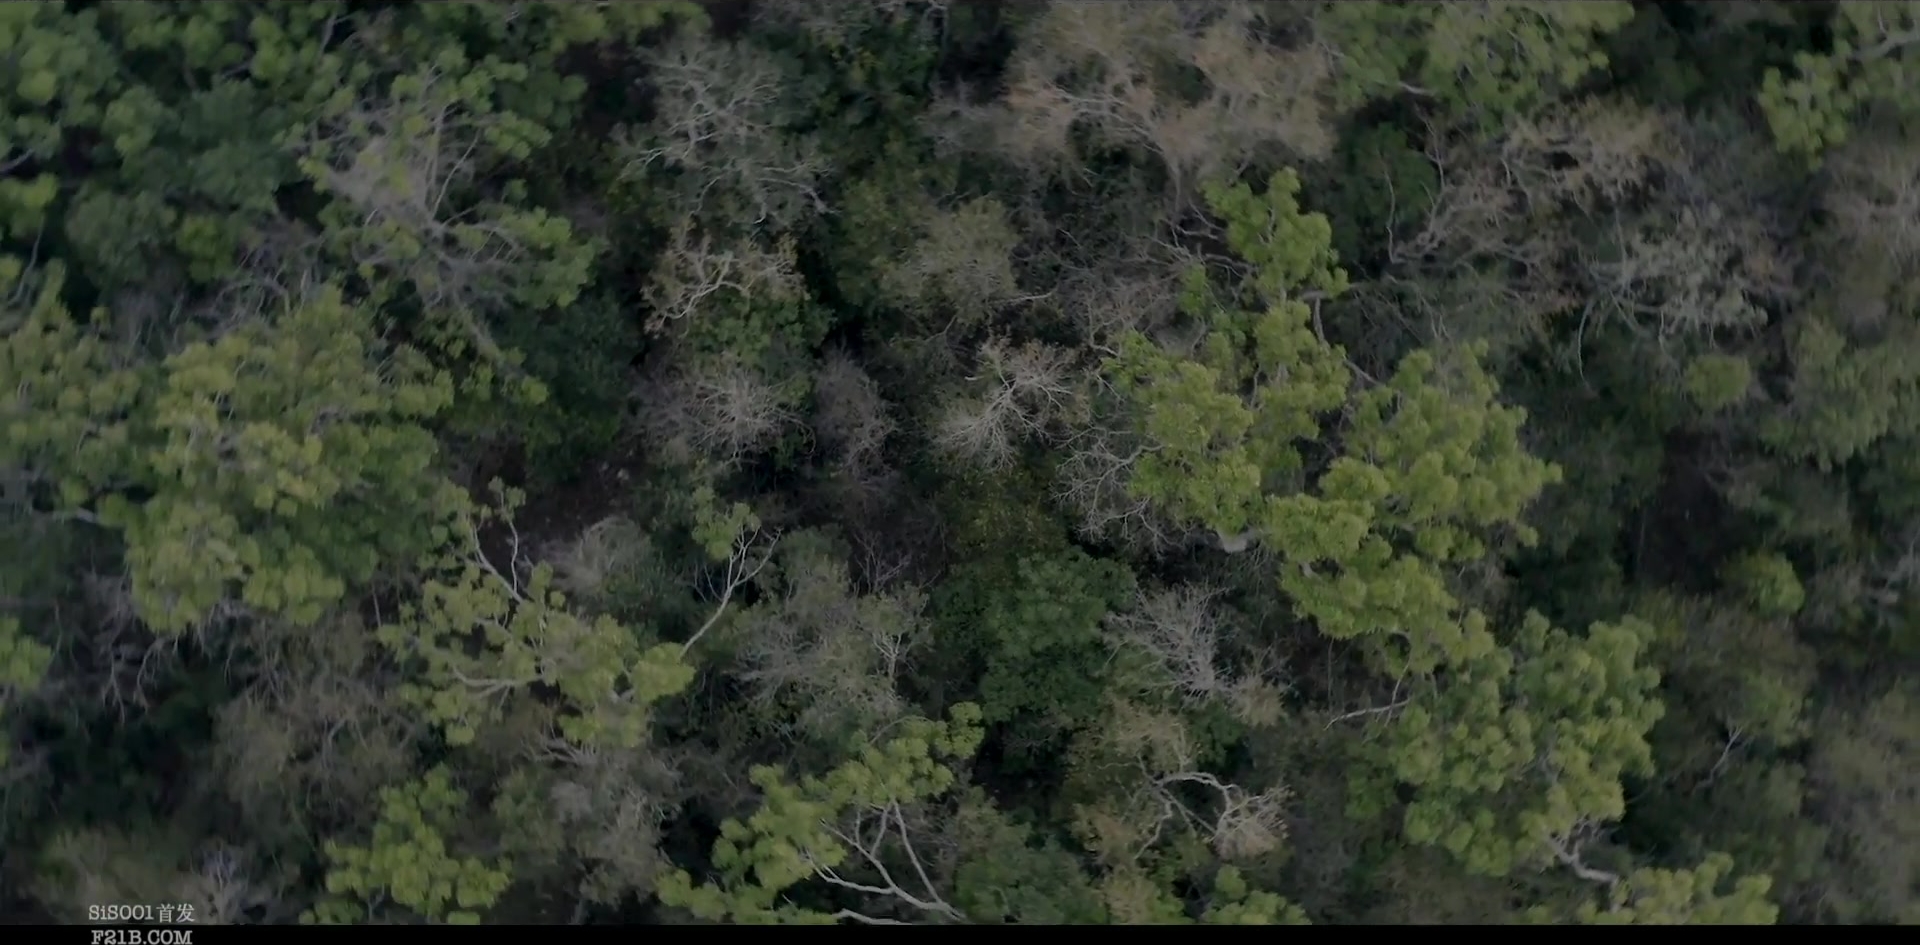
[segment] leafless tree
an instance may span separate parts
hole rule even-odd
[[[1039,297],[1021,292],[1012,257],[1022,238],[1010,223],[1005,207],[989,199],[976,199],[949,211],[939,211],[922,223],[920,240],[899,262],[888,269],[882,283],[889,297],[907,308],[924,314],[939,311],[950,315],[956,324],[968,326],[980,324],[1005,306]]]
[[[1445,339],[1496,332],[1511,337],[1515,317],[1523,329],[1539,333],[1551,319],[1576,319],[1580,334],[1610,325],[1647,338],[1650,351],[1665,351],[1678,339],[1731,329],[1751,329],[1764,322],[1763,305],[1789,293],[1791,267],[1774,224],[1726,202],[1727,189],[1703,184],[1731,174],[1711,152],[1726,150],[1695,127],[1707,118],[1687,118],[1630,103],[1600,99],[1514,121],[1492,142],[1463,144],[1435,135],[1427,152],[1439,182],[1432,194],[1398,194],[1391,178],[1380,181],[1392,201],[1424,202],[1428,209],[1416,226],[1388,233],[1390,272],[1382,281],[1429,316],[1425,329]],[[1462,323],[1460,312],[1501,311],[1500,324]],[[1677,349],[1662,367],[1676,372],[1685,364]]]
[[[631,574],[651,558],[650,538],[636,524],[626,518],[615,516],[597,522],[572,541],[557,543],[549,547],[542,557],[553,568],[555,584],[575,603],[593,604],[600,599],[610,581]]]
[[[996,339],[981,346],[977,371],[966,379],[984,390],[978,397],[954,402],[934,427],[935,446],[952,456],[980,464],[989,469],[1001,469],[1011,464],[1023,439],[1045,439],[1082,408],[1084,394],[1073,352],[1034,343],[1018,346]]]
[[[298,222],[277,220],[262,225],[248,236],[234,272],[202,308],[203,318],[215,324],[215,337],[273,313],[295,308],[323,285],[325,269],[321,237]]]
[[[1077,529],[1085,535],[1116,540],[1143,553],[1158,554],[1185,546],[1194,530],[1177,526],[1162,515],[1151,501],[1133,493],[1128,484],[1140,459],[1156,448],[1129,429],[1110,423],[1094,422],[1077,429],[1064,442],[1064,455],[1055,472],[1055,496],[1077,519]]]
[[[1009,67],[1008,88],[1003,101],[973,116],[991,126],[996,149],[1026,167],[1068,169],[1075,128],[1086,129],[1108,144],[1134,147],[1158,157],[1172,180],[1169,194],[1179,201],[1193,198],[1199,180],[1240,169],[1260,146],[1278,145],[1301,155],[1323,155],[1333,142],[1328,117],[1322,113],[1320,87],[1330,75],[1326,55],[1313,48],[1289,49],[1269,44],[1263,37],[1261,4],[1233,2],[1182,3],[1050,3],[1020,44]],[[1162,66],[1175,62],[1204,76],[1204,90],[1195,97],[1167,87]]]
[[[685,792],[681,773],[673,766],[669,754],[650,744],[632,751],[611,751],[554,740],[539,757],[554,764],[546,794],[555,821],[565,831],[571,851],[587,869],[578,889],[584,903],[614,904],[639,891],[650,889],[653,878],[664,861],[658,846],[662,826],[677,813]]]
[[[1081,750],[1087,762],[1106,772],[1126,788],[1109,799],[1081,811],[1081,826],[1110,865],[1135,862],[1162,839],[1168,829],[1187,829],[1208,842],[1222,858],[1232,860],[1258,856],[1276,848],[1286,834],[1285,806],[1290,794],[1281,784],[1254,791],[1199,768],[1199,746],[1186,722],[1176,715],[1122,699],[1114,702],[1103,726]],[[1211,802],[1199,807],[1188,798],[1187,790],[1199,787]]]
[[[883,450],[897,427],[891,409],[875,381],[845,351],[835,349],[823,356],[815,378],[813,425],[818,439],[836,454],[835,465],[844,476],[857,483],[871,482],[884,468]]]
[[[1836,221],[1851,239],[1870,244],[1906,263],[1920,255],[1920,162],[1913,159],[1912,148],[1882,136],[1861,137],[1828,157],[1828,168],[1834,182],[1825,196]]]
[[[701,31],[680,31],[671,41],[647,55],[656,116],[648,125],[633,132],[626,146],[629,176],[657,166],[680,170],[687,185],[686,214],[702,214],[717,196],[741,202],[753,226],[774,230],[790,229],[805,215],[826,210],[817,188],[828,166],[810,139],[788,132],[784,109],[795,78],[762,48],[714,40]]]
[[[775,596],[746,613],[731,631],[740,662],[735,674],[752,688],[756,702],[769,706],[783,702],[794,709],[800,728],[825,737],[859,726],[881,725],[901,717],[911,707],[897,691],[923,630],[924,597],[911,587],[868,596],[857,593],[843,563],[817,553],[792,556],[784,565]]]
[[[660,254],[642,294],[649,311],[648,329],[660,333],[668,324],[692,318],[703,310],[729,299],[744,304],[791,298],[800,290],[800,278],[795,267],[795,247],[790,239],[781,238],[768,250],[749,240],[718,246],[712,237],[697,233],[691,218],[675,226]]]
[[[185,639],[174,635],[156,636],[139,619],[130,576],[124,574],[87,573],[80,580],[95,632],[74,643],[84,643],[75,665],[83,667],[82,675],[96,687],[96,704],[110,707],[124,719],[147,708],[152,690],[178,665]]]
[[[1163,234],[1152,234],[1122,239],[1099,250],[1100,264],[1080,264],[1076,261],[1060,260],[1063,275],[1052,293],[1056,306],[1081,332],[1089,349],[1110,353],[1115,339],[1133,330],[1151,337],[1160,337],[1176,318],[1183,276],[1205,261],[1200,253]]]
[[[247,923],[258,911],[270,910],[280,899],[286,883],[272,868],[261,869],[245,851],[220,842],[200,855],[194,868],[183,877],[179,885],[181,902],[195,907],[193,921],[197,924],[230,925]],[[273,922],[274,915],[268,911],[264,918]]]
[[[1920,591],[1920,521],[1907,523],[1895,532],[1896,538],[1866,567],[1859,569],[1860,577],[1848,584],[1847,604],[1866,606],[1871,620],[1891,627],[1902,620],[1903,606]]]
[[[1231,621],[1219,602],[1223,591],[1206,586],[1180,585],[1173,588],[1142,593],[1133,609],[1110,616],[1109,627],[1115,645],[1143,653],[1165,671],[1165,685],[1175,696],[1190,704],[1212,703],[1226,707],[1250,725],[1270,724],[1279,717],[1278,688],[1270,679],[1270,667],[1262,660],[1236,659],[1239,648]]]
[[[736,464],[800,423],[793,394],[786,385],[770,383],[760,371],[731,358],[712,364],[678,364],[645,380],[637,396],[638,421],[654,445],[687,459],[703,457],[727,465]]]
[[[324,819],[357,817],[383,787],[405,778],[414,742],[422,733],[408,708],[398,699],[398,686],[370,631],[355,618],[341,614],[321,628],[296,628],[274,622],[259,623],[247,630],[245,674],[252,682],[219,713],[218,759],[221,785],[258,831],[282,830],[290,804]]]
[[[1741,279],[1740,260],[1750,252],[1726,237],[1745,229],[1716,206],[1697,209],[1682,209],[1670,218],[1643,222],[1628,232],[1627,225],[1616,225],[1615,247],[1604,258],[1585,251],[1587,273],[1595,291],[1591,298],[1619,323],[1661,342],[1679,336],[1738,329],[1756,329],[1766,324],[1765,289]]]

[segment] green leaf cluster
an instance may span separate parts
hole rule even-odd
[[[511,863],[450,851],[447,836],[455,831],[468,809],[468,796],[453,784],[448,769],[439,766],[413,782],[381,790],[379,819],[366,846],[327,842],[325,852],[331,864],[325,885],[331,897],[301,917],[303,924],[353,924],[358,914],[371,918],[389,918],[378,904],[386,901],[430,922],[474,926],[511,883]]]

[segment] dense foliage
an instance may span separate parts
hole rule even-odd
[[[1920,97],[1907,82],[1920,2],[908,2],[93,3],[0,3],[0,909],[13,920],[79,921],[89,904],[183,903],[222,923],[1920,923]]]

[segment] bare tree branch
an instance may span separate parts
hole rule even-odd
[[[682,655],[689,654],[699,640],[715,626],[723,616],[737,591],[754,580],[770,561],[781,537],[777,533],[766,535],[764,546],[760,543],[764,533],[756,526],[735,539],[733,549],[716,583],[715,608],[706,620],[683,644]]]

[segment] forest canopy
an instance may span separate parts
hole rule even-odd
[[[0,3],[0,913],[11,922],[81,923],[89,904],[174,903],[212,924],[1920,924],[1920,418],[1920,301],[1920,98],[1904,65],[1920,36],[1920,2],[737,1],[733,2],[70,2]]]

